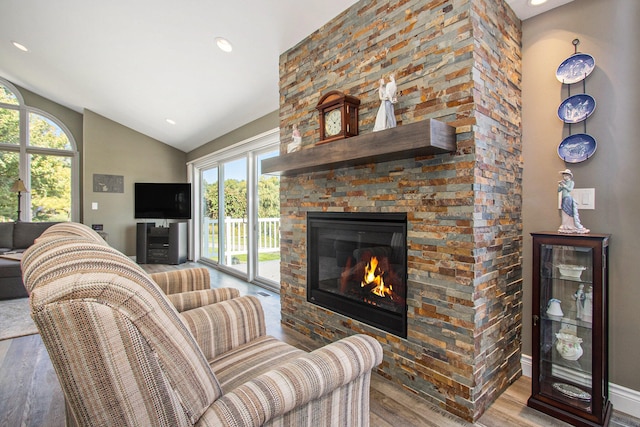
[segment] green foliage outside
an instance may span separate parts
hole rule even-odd
[[[280,216],[279,193],[279,178],[272,176],[261,176],[258,182],[258,192],[259,196],[258,205],[258,214],[259,218],[272,218]],[[247,218],[247,186],[244,180],[229,179],[225,181],[225,191],[224,195],[225,203],[225,217],[230,218]],[[210,218],[215,219],[219,218],[218,193],[218,183],[204,183],[205,193],[204,197],[206,202],[205,211],[205,215]]]
[[[29,194],[31,198],[32,221],[67,221],[71,219],[71,161],[72,157],[44,154],[30,154],[30,177]],[[19,151],[2,149],[2,145],[18,148],[20,143],[19,111],[0,107],[0,221],[13,221],[17,219],[17,194],[10,191],[12,185],[19,178]],[[41,115],[29,113],[29,146],[65,150],[70,150],[70,141],[64,132],[54,123]],[[15,98],[5,89],[0,91],[0,103],[15,104]]]
[[[14,221],[16,219],[17,211],[17,194],[9,191],[18,175],[18,158],[17,153],[15,153],[0,151],[0,222]]]

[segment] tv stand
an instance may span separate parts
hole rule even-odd
[[[187,222],[176,222],[169,224],[169,227],[156,227],[154,223],[137,223],[136,260],[139,264],[180,264],[187,261]]]

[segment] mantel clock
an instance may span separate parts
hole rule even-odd
[[[334,90],[323,95],[320,99],[316,107],[320,113],[319,122],[320,139],[319,143],[324,143],[346,138],[358,135],[358,109],[360,104],[360,100],[356,98]]]

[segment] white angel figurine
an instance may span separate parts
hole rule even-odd
[[[392,73],[389,77],[389,81],[385,86],[385,82],[384,78],[380,79],[378,93],[380,101],[381,101],[379,109],[377,113],[373,131],[378,131],[391,128],[396,127],[396,122],[394,108],[394,104],[397,103],[397,86],[395,82],[395,78]]]

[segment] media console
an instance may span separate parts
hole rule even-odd
[[[180,264],[187,261],[187,222],[177,222],[169,224],[169,227],[156,227],[154,223],[137,223],[136,256],[137,263],[142,264]]]

